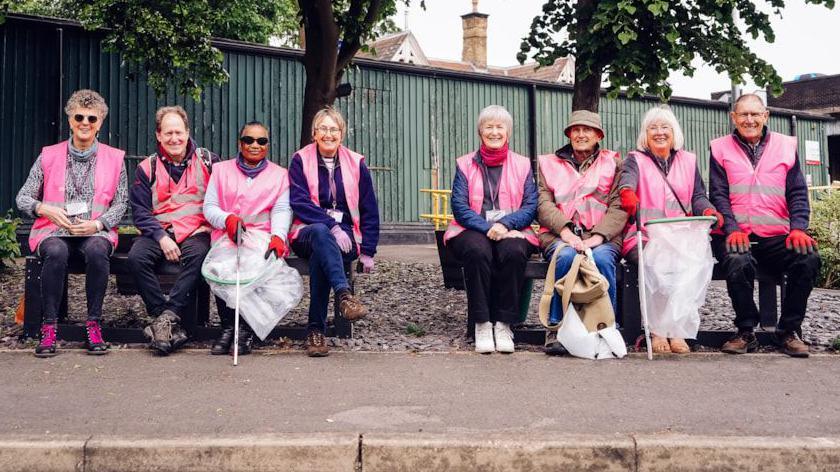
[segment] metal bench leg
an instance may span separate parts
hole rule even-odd
[[[760,324],[763,329],[775,329],[778,321],[778,314],[777,295],[776,291],[777,281],[776,277],[768,276],[760,273],[757,278],[759,295],[759,304]],[[782,291],[784,291],[784,282],[782,285]]]
[[[24,306],[24,337],[38,338],[40,332],[40,328],[42,321],[42,309],[40,287],[41,261],[34,257],[27,257],[25,269]]]
[[[638,285],[638,276],[636,267],[629,265],[622,265],[623,274],[621,304],[622,321],[621,319],[622,332],[625,342],[629,344],[635,343],[636,340],[642,332],[642,325]]]
[[[467,315],[466,319],[467,327],[467,337],[474,338],[475,326],[475,321],[472,319],[469,301],[470,300],[469,293],[469,285],[467,282],[467,277],[466,273],[462,267],[461,269],[462,277],[464,281],[464,285],[465,289],[467,304]]]

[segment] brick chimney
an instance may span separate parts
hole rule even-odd
[[[463,35],[462,61],[471,63],[478,69],[487,70],[487,22],[488,14],[478,13],[478,0],[472,0],[473,8],[473,12],[462,15]]]

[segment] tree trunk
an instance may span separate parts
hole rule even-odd
[[[312,142],[311,124],[314,117],[317,112],[325,107],[333,105],[336,98],[336,81],[334,75],[312,74],[307,70],[303,104],[302,125],[300,137],[300,148]]]
[[[588,74],[580,69],[585,66],[579,63],[575,64],[575,79],[572,103],[572,111],[579,110],[587,110],[597,113],[599,108],[601,77],[601,71],[588,71]],[[579,79],[583,76],[587,77],[583,79]]]
[[[306,79],[300,137],[300,146],[303,147],[311,142],[311,121],[315,114],[321,109],[334,103],[336,92],[336,57],[338,53],[338,29],[332,13],[332,8],[330,0],[311,0],[300,2],[304,25],[306,44],[303,61],[306,75]]]

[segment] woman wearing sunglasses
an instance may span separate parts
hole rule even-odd
[[[70,96],[65,107],[71,134],[70,139],[42,149],[16,199],[18,210],[35,218],[29,237],[30,250],[42,260],[41,295],[44,313],[40,342],[35,351],[36,357],[51,357],[56,355],[57,321],[63,294],[69,256],[82,257],[86,263],[87,333],[86,347],[89,355],[107,355],[107,345],[102,336],[100,322],[110,268],[110,256],[117,243],[117,227],[127,208],[127,177],[123,159],[125,152],[99,142],[97,136],[109,109],[105,101],[96,91],[79,89]]]
[[[332,108],[325,108],[316,113],[312,123],[312,143],[297,151],[291,159],[289,174],[291,190],[291,205],[296,217],[290,233],[291,247],[298,256],[309,259],[310,271],[310,304],[306,348],[308,356],[320,358],[329,354],[325,336],[330,289],[334,291],[342,316],[351,322],[366,316],[367,310],[351,292],[343,267],[345,263],[358,257],[366,273],[372,271],[379,234],[379,218],[377,202],[370,173],[364,162],[363,156],[348,149],[341,144],[346,131],[346,124],[340,113]]]
[[[211,240],[215,243],[219,238],[227,237],[236,244],[236,229],[241,226],[245,231],[254,229],[271,233],[271,237],[265,256],[281,258],[288,255],[286,240],[292,216],[289,200],[289,185],[287,170],[266,159],[269,148],[269,135],[267,127],[263,123],[254,121],[244,125],[239,134],[239,152],[237,157],[214,165],[210,180],[206,191],[203,210],[205,217],[212,227]],[[223,331],[211,348],[211,354],[218,355],[232,353],[234,330],[234,311],[217,296],[216,300]],[[239,342],[239,355],[250,354],[254,339],[254,332],[243,318]]]

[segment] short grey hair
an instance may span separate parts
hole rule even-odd
[[[733,110],[737,109],[738,105],[744,101],[750,100],[754,100],[758,102],[763,108],[766,108],[766,105],[762,97],[756,94],[752,93],[744,94],[737,98],[733,106]]]
[[[81,89],[74,92],[69,98],[66,103],[64,110],[68,117],[72,115],[77,108],[86,108],[96,110],[102,120],[106,119],[108,112],[108,107],[103,97],[94,90],[86,89]]]
[[[318,124],[326,117],[331,117],[336,123],[343,137],[346,135],[346,123],[341,113],[333,107],[327,106],[316,113],[312,120],[311,129],[311,133],[314,137]]]
[[[156,129],[158,131],[160,131],[162,122],[166,115],[170,114],[174,114],[181,118],[188,133],[189,133],[189,121],[187,113],[183,107],[178,105],[174,106],[165,106],[161,107],[157,110],[155,115]]]
[[[511,115],[503,106],[497,105],[491,105],[484,108],[480,113],[478,117],[477,130],[480,136],[482,126],[489,121],[498,121],[504,124],[507,130],[509,139],[512,132],[513,120]]]
[[[676,117],[669,106],[665,105],[659,105],[647,111],[642,120],[636,144],[637,149],[642,150],[648,150],[646,129],[654,122],[663,122],[672,128],[673,138],[673,150],[680,150],[684,145],[684,135],[680,125]]]

